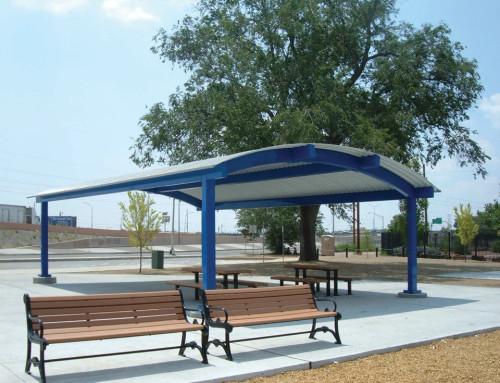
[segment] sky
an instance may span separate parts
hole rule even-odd
[[[34,206],[40,215],[40,206],[29,196],[45,190],[140,171],[130,160],[131,147],[140,133],[139,120],[155,102],[167,102],[170,94],[183,85],[189,75],[168,62],[164,63],[150,51],[153,36],[162,28],[169,30],[187,14],[194,14],[193,0],[3,0],[0,6],[0,204]],[[482,98],[470,113],[466,126],[478,133],[473,137],[491,158],[486,165],[488,177],[475,179],[473,169],[459,167],[454,159],[444,159],[434,168],[426,167],[427,178],[442,191],[430,200],[428,219],[442,218],[444,227],[454,222],[453,206],[470,203],[474,213],[484,209],[484,205],[500,197],[500,75],[498,71],[500,24],[497,19],[500,12],[500,2],[492,0],[399,0],[397,5],[400,10],[398,18],[420,27],[424,22],[436,25],[442,22],[451,27],[451,38],[464,46],[463,56],[476,59],[484,90]],[[76,216],[80,227],[120,228],[120,212],[117,202],[128,202],[125,193],[49,203],[49,215]],[[397,201],[361,203],[361,225],[367,229],[387,227],[393,216],[399,212]],[[180,231],[201,231],[201,214],[192,206],[181,202],[180,209]],[[217,230],[221,232],[237,232],[234,211],[219,211],[216,217]],[[172,213],[172,199],[155,195],[156,211]],[[325,206],[320,209],[325,216],[324,226],[330,232],[334,220]],[[335,230],[347,230],[349,223],[335,219]],[[176,219],[180,208],[176,203]]]

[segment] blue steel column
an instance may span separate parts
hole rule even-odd
[[[408,273],[408,290],[404,290],[404,293],[411,294],[418,294],[422,292],[417,289],[417,215],[416,198],[411,197],[407,199],[407,239]]]
[[[215,289],[216,285],[216,280],[215,276],[216,266],[215,237],[215,180],[203,177],[202,182],[202,258],[203,280],[203,289]]]
[[[39,274],[39,277],[49,277],[51,276],[48,271],[48,242],[49,244],[48,235],[48,202],[42,202],[41,205],[41,274]]]

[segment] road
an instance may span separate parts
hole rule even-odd
[[[108,267],[111,269],[139,265],[139,253],[91,253],[85,254],[82,253],[78,254],[49,254],[49,269],[62,269],[95,268],[103,269]],[[40,255],[31,255],[13,256],[0,256],[0,270],[13,270],[20,269],[25,270],[29,269],[40,270]],[[164,261],[164,265],[172,265],[187,266],[201,264],[201,252],[197,251],[186,251],[184,252],[178,252],[176,256],[165,254]],[[225,250],[217,252],[217,259],[239,258],[244,252],[241,250]],[[143,257],[143,266],[151,266],[151,256],[148,251]],[[257,252],[255,255],[247,254],[246,256],[262,257]]]

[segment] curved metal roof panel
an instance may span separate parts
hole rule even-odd
[[[199,207],[201,206],[201,184],[203,177],[214,179],[216,183],[216,201],[218,209],[260,206],[293,205],[314,203],[341,202],[346,202],[391,199],[400,199],[412,195],[418,198],[431,197],[437,189],[427,180],[406,166],[388,158],[365,150],[343,146],[324,144],[290,144],[266,148],[177,165],[146,170],[136,173],[83,183],[67,187],[48,190],[34,196],[39,201],[49,201],[132,190],[142,190],[174,197]]]

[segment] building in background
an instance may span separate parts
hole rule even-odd
[[[35,223],[39,223],[39,219],[38,221],[35,216],[35,220],[33,220],[34,212],[34,208],[17,205],[12,205],[0,204],[0,222],[19,223],[29,223],[27,224]]]

